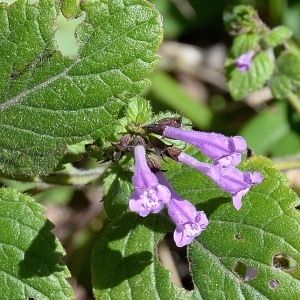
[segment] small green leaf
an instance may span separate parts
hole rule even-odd
[[[72,18],[76,18],[82,15],[82,12],[79,5],[80,0],[62,0],[61,3],[61,10],[64,17],[68,19]]]
[[[254,32],[258,30],[259,28],[259,19],[255,10],[252,6],[241,5],[237,5],[227,10],[225,10],[223,18],[226,29],[227,30],[229,34],[234,35],[247,32]]]
[[[264,41],[270,46],[275,47],[282,44],[285,41],[291,37],[293,33],[288,27],[284,26],[278,26],[267,33],[263,38]]]
[[[274,76],[273,76],[270,82],[270,86],[272,93],[276,99],[283,99],[291,92],[293,87],[292,84],[292,80],[288,77],[285,75],[276,75]]]
[[[137,125],[142,125],[149,121],[152,115],[152,111],[151,106],[149,101],[141,98],[135,98],[130,101],[128,107],[126,111],[126,115],[128,123],[133,123]]]
[[[230,50],[230,58],[236,59],[237,58],[250,50],[254,50],[257,48],[258,44],[260,38],[258,34],[244,34],[239,36],[234,39],[233,44]]]
[[[2,73],[0,80],[0,132],[2,138],[0,144],[0,170],[8,173],[27,174],[45,174],[53,171],[64,155],[68,146],[89,139],[97,132],[98,138],[108,142],[115,130],[114,126],[119,119],[123,117],[124,109],[130,99],[140,94],[151,83],[147,78],[159,62],[157,51],[162,39],[162,22],[161,17],[151,4],[143,0],[110,1],[88,0],[80,2],[81,12],[85,12],[85,19],[76,29],[76,38],[79,46],[77,58],[64,57],[57,49],[54,39],[54,27],[59,10],[59,2],[55,0],[42,0],[30,5],[26,0],[21,0],[9,5],[0,5],[0,33],[1,39],[0,60]]]
[[[170,282],[170,275],[159,262],[156,252],[156,245],[168,230],[173,232],[174,228],[163,214],[153,215],[143,218],[133,213],[128,213],[108,224],[101,233],[93,252],[92,261],[92,269],[94,288],[96,299],[166,299],[225,299],[298,299],[300,295],[300,241],[294,237],[299,235],[299,213],[295,208],[300,202],[296,194],[286,186],[286,179],[273,165],[268,159],[253,157],[242,164],[243,170],[260,171],[264,174],[265,178],[261,184],[253,187],[243,200],[243,208],[239,211],[234,210],[231,197],[216,186],[209,178],[190,168],[173,162],[168,163],[169,169],[166,174],[179,194],[183,197],[192,201],[198,209],[206,212],[210,221],[208,227],[188,248],[188,256],[194,284],[194,290],[190,292],[179,288]],[[239,265],[255,269],[256,275],[247,280],[239,270]]]
[[[1,294],[5,299],[74,299],[73,291],[66,279],[70,274],[63,262],[61,256],[64,255],[64,251],[58,240],[51,232],[53,225],[46,218],[44,214],[44,207],[34,201],[31,197],[21,194],[16,190],[12,189],[0,189],[0,226],[1,230],[0,245],[1,249],[0,254],[0,268],[1,274],[0,278]]]
[[[128,210],[129,200],[131,194],[133,190],[133,187],[131,182],[133,173],[130,171],[123,168],[126,168],[118,164],[113,164],[108,170],[105,174],[104,185],[104,195],[103,199],[105,210],[109,217],[109,218],[114,219],[118,217]]]
[[[265,84],[270,78],[273,72],[274,68],[274,63],[270,55],[266,51],[262,51],[254,57],[251,68],[247,72],[243,72],[234,66],[231,66],[227,68],[228,87],[232,97],[236,100],[240,99],[250,93],[262,88]]]
[[[286,52],[281,53],[277,61],[277,64],[279,73],[283,74],[289,77],[294,80],[300,81],[300,71],[299,73],[300,67],[300,54],[293,52],[286,51]]]

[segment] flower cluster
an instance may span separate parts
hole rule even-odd
[[[135,162],[135,170],[133,178],[134,191],[130,198],[129,205],[130,209],[138,213],[144,217],[151,213],[158,213],[166,206],[169,215],[176,226],[174,233],[174,240],[177,246],[181,247],[189,244],[206,229],[209,222],[203,211],[198,211],[193,204],[186,200],[181,198],[173,189],[164,174],[158,163],[153,161],[149,156],[147,152],[153,152],[161,157],[167,156],[181,163],[183,163],[196,169],[212,179],[220,188],[232,195],[233,203],[234,207],[238,210],[242,207],[242,197],[249,191],[252,186],[262,182],[264,176],[259,172],[244,172],[235,167],[242,161],[242,154],[247,151],[247,144],[242,136],[227,137],[221,134],[181,129],[181,118],[168,118],[146,126],[147,130],[152,133],[158,134],[165,138],[180,140],[196,147],[203,153],[212,159],[213,163],[204,163],[185,153],[178,148],[166,144],[161,140],[155,137],[149,140],[150,146],[143,142],[139,139],[133,147]]]
[[[232,194],[234,207],[238,210],[242,207],[242,197],[250,190],[251,186],[261,183],[263,179],[261,172],[241,172],[236,166],[241,162],[242,154],[247,151],[247,144],[242,136],[227,137],[221,134],[186,130],[167,126],[163,133],[164,136],[169,138],[176,139],[186,142],[194,146],[214,161],[213,164],[204,163],[197,160],[191,156],[182,152],[177,156],[177,160],[198,170],[209,177],[222,189]]]
[[[174,241],[179,248],[192,242],[194,238],[198,236],[205,229],[208,224],[208,219],[203,211],[197,211],[194,205],[188,201],[181,198],[177,195],[165,177],[162,171],[160,171],[153,173],[150,169],[147,162],[145,149],[143,145],[137,145],[134,149],[135,160],[136,164],[133,180],[135,189],[130,198],[129,204],[130,210],[137,212],[144,217],[151,213],[157,213],[161,211],[166,204],[166,206],[170,217],[176,225],[176,228],[174,232]]]

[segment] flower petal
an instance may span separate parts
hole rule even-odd
[[[173,189],[161,171],[156,174],[158,181],[168,188],[171,193],[171,200],[166,204],[168,209],[168,213],[173,222],[176,224],[176,228],[174,232],[173,237],[175,242],[178,247],[182,247],[191,243],[196,237],[200,235],[203,230],[205,230],[209,222],[204,212],[202,211],[197,211],[195,206],[187,200],[182,199],[179,195],[175,193],[174,189]]]
[[[196,147],[205,154],[223,166],[234,165],[234,166],[240,163],[241,159],[241,153],[247,150],[247,144],[244,138],[240,136],[228,137],[218,133],[200,132],[202,131],[184,130],[184,129],[167,126],[164,131],[164,136],[169,138],[176,139],[186,142]]]
[[[146,152],[144,146],[138,144],[134,150],[136,166],[135,167],[135,172],[133,177],[133,181],[135,189],[129,200],[129,208],[133,211],[138,212],[141,216],[145,217],[150,213],[157,213],[163,209],[164,205],[170,201],[171,197],[171,193],[167,187],[158,183],[158,180],[154,173],[152,173],[147,163],[146,156]]]
[[[171,195],[170,191],[165,186],[158,184],[155,188],[147,189],[149,190],[144,190],[140,192],[136,191],[131,195],[129,202],[129,206],[132,211],[138,212],[141,216],[145,217],[150,213],[156,213],[160,212],[163,208],[165,204],[169,202]]]
[[[156,176],[152,173],[147,163],[146,156],[146,152],[144,146],[140,145],[139,145],[134,148],[135,159],[135,172],[133,178],[133,182],[136,189],[146,189],[157,185],[158,183]]]
[[[203,211],[199,211],[196,218],[195,218],[194,222],[188,222],[184,224],[178,224],[176,228],[173,235],[174,240],[177,246],[177,247],[181,247],[185,246],[189,244],[206,229],[206,227],[209,223],[207,218],[204,212]]]
[[[223,167],[219,164],[212,165],[201,162],[189,155],[182,152],[178,157],[178,161],[186,164],[198,170],[209,177],[214,180],[217,185],[225,191],[230,193],[233,197],[233,204],[235,208],[239,210],[242,206],[242,198],[250,189],[254,185],[256,185],[262,182],[263,178],[262,174],[259,172],[244,172],[240,170],[233,166]]]
[[[236,65],[239,69],[242,72],[246,72],[251,68],[252,64],[252,60],[255,53],[255,52],[251,50],[241,55],[236,61]]]

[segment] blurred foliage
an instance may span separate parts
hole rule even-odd
[[[170,70],[163,66],[161,70],[152,76],[153,84],[146,96],[152,100],[155,112],[167,110],[185,112],[195,125],[202,129],[222,132],[229,135],[239,133],[245,135],[253,151],[258,154],[277,156],[293,155],[300,151],[299,136],[299,113],[288,103],[283,104],[284,98],[280,96],[281,102],[271,98],[256,100],[261,104],[255,105],[247,102],[248,96],[240,103],[234,103],[230,95],[210,84],[204,83],[207,99],[201,99],[188,91],[186,81],[190,81],[190,75],[173,65]],[[257,10],[260,18],[270,29],[280,25],[285,25],[293,31],[293,40],[289,43],[294,50],[299,51],[298,46],[300,39],[300,6],[299,1],[275,0],[243,0],[215,1],[213,6],[210,1],[189,1],[185,0],[179,1],[161,1],[152,0],[164,17],[165,39],[178,41],[193,46],[200,47],[200,52],[208,52],[216,44],[222,43],[228,50],[234,41],[225,31],[222,19],[224,10],[240,4],[251,5]],[[290,83],[275,76],[272,80],[271,85],[276,96],[283,95]],[[216,98],[222,106],[216,106]],[[272,36],[264,40],[270,42]],[[276,46],[277,41],[271,41]],[[255,80],[255,75],[251,80]],[[199,84],[203,84],[200,79]],[[270,77],[270,73],[266,78]]]
[[[228,7],[242,4],[245,5],[250,5],[259,11],[260,14],[264,15],[269,25],[286,25],[294,31],[295,37],[300,38],[300,8],[299,1],[295,0],[290,1],[286,0],[215,0],[213,6],[209,0],[150,0],[164,16],[165,34],[166,38],[170,39],[179,38],[185,34],[190,34],[194,31],[208,29],[211,27],[218,27],[218,31],[223,31],[223,24],[221,21],[224,9]]]

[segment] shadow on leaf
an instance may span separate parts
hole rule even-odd
[[[142,274],[145,268],[153,263],[153,248],[155,248],[156,239],[153,234],[163,235],[167,230],[162,227],[170,226],[166,221],[165,217],[160,215],[150,215],[145,218],[140,217],[137,213],[126,213],[124,216],[107,224],[103,230],[94,248],[92,256],[92,270],[94,289],[97,290],[111,289],[134,277]]]
[[[64,265],[61,257],[62,253],[55,252],[57,245],[55,237],[51,231],[53,229],[53,225],[47,220],[44,225],[39,231],[27,250],[25,252],[24,259],[19,262],[19,274],[20,278],[45,277],[50,275],[56,272],[59,272],[63,270]]]
[[[208,218],[221,206],[230,202],[231,202],[231,198],[227,197],[218,197],[216,198],[212,198],[206,201],[207,202],[200,203],[196,205],[197,210],[203,210],[206,214]]]
[[[139,275],[146,267],[152,263],[152,253],[149,251],[144,251],[137,253],[131,254],[127,256],[123,257],[120,251],[113,250],[109,248],[105,248],[105,255],[108,265],[104,262],[102,262],[101,267],[98,264],[99,271],[96,271],[97,267],[93,267],[94,273],[98,274],[94,275],[94,287],[96,290],[109,289],[113,288],[117,286],[126,280],[128,280],[133,277]]]

